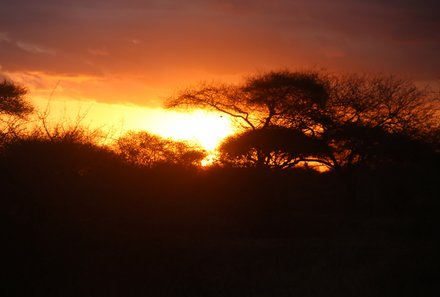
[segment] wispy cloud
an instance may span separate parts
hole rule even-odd
[[[107,49],[103,48],[89,48],[87,51],[91,54],[95,56],[109,56],[110,54],[110,53]]]
[[[42,46],[30,43],[18,41],[16,43],[19,48],[30,53],[35,54],[44,54],[55,55],[56,53],[57,52],[53,49],[52,49]]]

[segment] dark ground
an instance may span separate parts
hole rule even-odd
[[[99,154],[81,163],[77,159],[55,158],[59,155],[39,155],[37,150],[34,155],[16,153],[3,158],[1,163],[2,235],[2,261],[1,296],[123,297],[136,296],[409,296],[440,296],[438,245],[438,209],[437,170],[416,173],[384,172],[352,176],[353,186],[348,187],[335,175],[300,171],[281,173],[220,169],[199,172],[178,168],[138,169]]]

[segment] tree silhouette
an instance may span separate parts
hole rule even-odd
[[[325,83],[316,72],[302,72],[275,71],[247,77],[242,85],[212,85],[202,84],[199,88],[183,90],[177,97],[169,99],[166,105],[171,108],[180,107],[193,107],[204,108],[224,113],[246,132],[238,136],[230,138],[222,147],[223,153],[223,161],[229,163],[234,159],[241,166],[245,164],[278,168],[289,168],[299,163],[306,152],[302,149],[300,154],[296,151],[299,146],[298,138],[309,144],[311,140],[303,134],[310,127],[313,120],[312,113],[327,102],[328,95]],[[311,156],[316,153],[315,148],[310,151]],[[293,141],[292,145],[285,145],[289,140]],[[282,127],[294,130],[288,131]]]
[[[2,81],[4,82],[0,82],[0,115],[4,114],[22,117],[32,112],[33,108],[25,98],[27,93],[27,89],[7,80]]]
[[[318,137],[327,143],[329,150],[329,155],[336,167],[371,164],[374,158],[379,163],[381,151],[384,158],[388,159],[387,151],[393,146],[402,151],[406,151],[403,142],[408,144],[412,141],[426,142],[435,141],[433,137],[429,137],[439,126],[438,118],[439,106],[437,101],[427,91],[417,88],[412,82],[392,76],[379,76],[353,75],[333,76],[329,84],[330,97],[324,110],[320,110],[317,122],[319,129]]]
[[[234,166],[247,167],[263,167],[277,169],[285,169],[292,168],[301,162],[314,161],[317,157],[324,156],[326,152],[325,146],[318,140],[305,135],[302,131],[278,126],[274,126],[264,129],[250,130],[230,137],[223,142],[220,147],[221,157],[221,161]]]
[[[327,99],[326,89],[317,73],[311,72],[299,72],[277,71],[248,77],[241,85],[210,84],[202,84],[199,88],[188,89],[183,91],[175,97],[169,99],[166,105],[170,108],[183,107],[195,108],[195,107],[208,109],[226,114],[240,126],[246,129],[257,129],[266,128],[275,125],[286,126],[286,119],[294,115],[302,114],[301,121],[305,118],[304,114],[318,105],[324,104]]]
[[[27,89],[7,80],[3,80],[0,84],[0,142],[2,142],[9,137],[18,135],[22,123],[26,116],[33,112],[33,108],[30,103],[26,100],[25,96],[27,93]]]
[[[299,72],[280,71],[251,76],[238,85],[214,84],[203,84],[196,88],[188,89],[168,100],[167,107],[172,108],[183,107],[208,109],[223,113],[231,118],[244,132],[227,140],[222,147],[224,160],[228,163],[235,162],[237,166],[263,164],[269,167],[289,168],[302,162],[318,162],[328,167],[336,169],[375,162],[379,162],[382,148],[384,159],[389,158],[386,152],[393,145],[391,140],[396,140],[395,147],[402,145],[401,139],[425,141],[428,136],[433,141],[439,137],[432,137],[439,128],[439,104],[429,93],[416,87],[412,82],[392,76],[372,75],[333,75],[315,72]],[[298,144],[304,142],[304,147]],[[292,130],[284,130],[279,127]]]

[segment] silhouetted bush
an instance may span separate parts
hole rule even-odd
[[[157,136],[144,131],[140,132],[135,132],[131,131],[119,138],[116,142],[116,150],[123,159],[133,164],[149,167],[159,166],[176,165],[190,167],[201,166],[201,161],[206,157],[206,153],[200,146],[183,141],[175,141]]]

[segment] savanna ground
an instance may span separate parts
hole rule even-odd
[[[198,170],[170,167],[147,169],[124,164],[101,152],[95,152],[87,168],[72,168],[72,164],[78,164],[79,152],[71,148],[57,155],[35,151],[28,159],[16,152],[13,163],[12,152],[2,169],[3,213],[3,241],[6,277],[2,279],[4,296],[438,296],[438,249],[435,242],[438,227],[435,168],[429,180],[419,178],[411,173],[393,172],[393,180],[384,182],[383,174],[361,178],[366,185],[357,187],[355,197],[347,194],[347,189],[337,176],[301,170],[277,173],[247,169],[231,169],[217,168]]]

